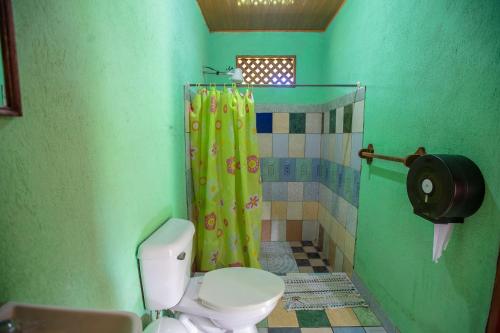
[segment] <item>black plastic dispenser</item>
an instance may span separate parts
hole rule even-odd
[[[433,154],[427,154],[417,158],[411,163],[407,177],[407,191],[409,199],[414,209],[414,213],[436,224],[453,223],[463,223],[465,218],[475,213],[480,207],[484,199],[485,189],[484,179],[480,170],[475,163],[466,157],[459,155]]]

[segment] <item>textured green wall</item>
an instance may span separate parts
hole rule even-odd
[[[296,76],[298,84],[324,83],[322,72],[324,61],[324,33],[297,33],[275,32],[249,32],[245,33],[211,33],[209,37],[208,66],[224,71],[228,66],[236,67],[235,59],[236,55],[297,55],[297,65]],[[260,103],[320,103],[332,95],[333,89],[307,88],[255,88],[255,100]],[[206,75],[206,83],[230,83],[229,78]]]
[[[0,301],[12,300],[38,303],[142,311],[141,291],[135,255],[138,244],[168,216],[185,216],[183,120],[183,82],[200,80],[201,66],[205,63],[208,32],[195,1],[100,1],[14,1],[14,9],[24,117],[16,119],[0,119],[0,254]]]
[[[327,32],[327,70],[329,77],[338,81],[360,81],[367,85],[364,144],[373,143],[377,152],[396,155],[409,154],[422,145],[431,153],[463,154],[476,162],[483,172],[486,182],[486,196],[482,208],[464,224],[455,228],[449,247],[438,264],[431,263],[433,231],[432,224],[412,214],[405,187],[406,170],[403,166],[378,160],[370,167],[363,166],[361,184],[358,233],[356,248],[355,270],[402,332],[480,332],[484,330],[489,308],[500,239],[500,185],[498,144],[500,140],[500,94],[499,90],[500,60],[500,1],[371,1],[351,0],[346,2]]]

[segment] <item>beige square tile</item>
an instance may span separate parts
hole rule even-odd
[[[287,204],[289,204],[285,201],[273,201],[271,207],[271,217],[274,221],[274,219],[281,220],[286,220],[287,216]]]
[[[299,327],[299,326],[295,311],[285,311],[284,306],[282,299],[280,301],[268,317],[268,327]]]
[[[305,129],[306,133],[321,133],[322,119],[322,114],[320,113],[306,113],[306,124]]]
[[[333,240],[340,249],[344,252],[345,242],[345,229],[337,222],[335,222],[334,225]]]
[[[293,253],[294,258],[297,259],[308,259],[307,255],[304,253]]]
[[[271,202],[269,201],[263,201],[262,206],[262,212],[261,219],[264,220],[270,220],[271,218]]]
[[[351,277],[353,272],[353,265],[351,261],[344,256],[343,262],[342,269],[349,277]]]
[[[294,201],[298,202],[303,200],[303,183],[301,182],[289,182],[288,185],[288,201]]]
[[[300,246],[301,248],[302,244],[300,241],[290,241],[289,244],[292,247],[296,247]]]
[[[290,134],[289,137],[289,147],[288,145],[289,153],[289,157],[291,157],[300,158],[305,156],[305,134]]]
[[[258,134],[259,147],[259,151],[260,157],[271,157],[273,156],[272,145],[272,134],[269,134],[262,133]]]
[[[304,251],[304,252],[308,253],[317,252],[317,249],[312,246],[305,246],[303,247]]]
[[[344,244],[345,250],[343,251],[345,256],[351,263],[354,262],[355,242],[355,240],[351,234],[347,232],[345,232],[345,241],[344,239],[345,245]]]
[[[273,134],[278,133],[289,133],[289,114],[287,113],[282,113],[277,112],[273,113]]]
[[[299,266],[298,269],[299,267],[299,272],[302,273],[313,273],[314,271],[312,267],[310,266]]]
[[[319,203],[317,202],[303,202],[303,219],[306,220],[317,220],[318,218],[318,211]]]
[[[350,166],[351,154],[351,147],[352,135],[353,134],[349,133],[347,134],[343,134],[342,160],[342,164],[346,166]]]
[[[312,266],[324,266],[324,261],[323,263],[322,259],[309,259],[310,262]]]
[[[300,241],[302,238],[302,221],[300,220],[288,220],[286,223],[286,240],[289,241]]]
[[[354,105],[353,111],[352,126],[352,132],[354,133],[359,132],[363,132],[364,112],[364,100],[357,102]]]
[[[354,312],[351,308],[343,308],[339,309],[326,309],[325,311],[327,315],[330,322],[331,326],[361,326],[361,325]]]
[[[302,202],[288,202],[287,213],[287,219],[292,220],[302,220],[303,212]]]

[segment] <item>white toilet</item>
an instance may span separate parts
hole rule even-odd
[[[145,305],[149,311],[168,309],[175,311],[178,319],[168,318],[161,318],[152,322],[146,329],[146,333],[174,333],[178,332],[193,333],[203,332],[212,333],[233,332],[240,333],[257,333],[256,324],[268,316],[284,293],[284,281],[274,274],[259,269],[235,267],[218,269],[207,273],[201,277],[190,277],[192,242],[195,229],[191,222],[183,219],[170,219],[140,245],[138,254]]]

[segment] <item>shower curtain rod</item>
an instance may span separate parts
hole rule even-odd
[[[237,87],[266,88],[283,88],[306,87],[359,87],[357,88],[363,87],[359,83],[357,84],[305,84],[283,85],[279,85],[257,84],[236,84]],[[189,84],[190,87],[204,87],[217,86],[215,87],[230,86],[234,85],[232,83],[228,84]]]

